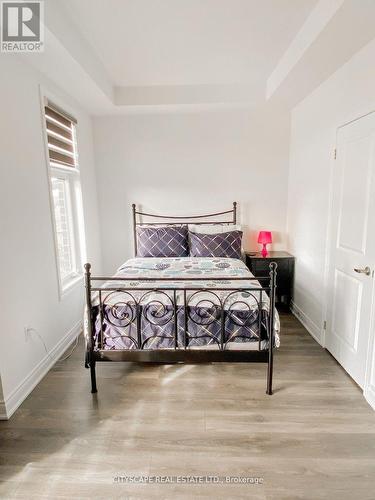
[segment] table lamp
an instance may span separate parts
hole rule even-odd
[[[272,242],[272,233],[269,231],[260,231],[258,237],[258,243],[263,244],[263,247],[261,252],[263,257],[266,257],[268,254],[267,248],[267,244],[273,243]]]

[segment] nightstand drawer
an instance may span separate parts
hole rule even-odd
[[[283,260],[272,259],[272,260],[255,261],[252,265],[252,272],[255,276],[260,275],[264,276],[268,276],[270,270],[268,265],[272,262],[277,262],[276,277],[276,281],[277,287],[279,292],[289,288],[289,279],[291,271],[290,265],[287,261]]]
[[[263,257],[259,254],[254,255],[246,254],[246,263],[250,271],[256,276],[268,276],[270,271],[269,266],[271,262],[277,262],[276,279],[276,283],[277,287],[276,292],[276,301],[279,306],[282,305],[289,307],[293,294],[294,268],[294,257],[284,252],[273,252],[266,257]]]
[[[285,276],[289,273],[290,267],[289,262],[285,259],[252,259],[251,266],[253,274],[268,274],[270,270],[269,267],[271,262],[277,262],[277,274]]]

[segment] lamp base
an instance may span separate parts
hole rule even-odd
[[[267,257],[268,253],[267,248],[267,244],[265,243],[264,242],[263,247],[261,253],[263,257]]]

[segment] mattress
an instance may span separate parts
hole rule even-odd
[[[92,313],[95,336],[95,349],[114,350],[143,349],[220,349],[223,341],[223,348],[230,350],[255,350],[268,348],[269,298],[257,280],[231,280],[231,278],[253,277],[242,260],[228,258],[181,257],[179,258],[136,258],[126,261],[117,271],[112,280],[103,284],[101,292],[95,292],[92,299]],[[279,347],[279,318],[276,311],[274,325],[275,329],[274,346]],[[158,280],[158,278],[168,278],[167,282]],[[222,339],[222,321],[225,326]],[[151,278],[155,280],[150,282],[145,278]],[[120,281],[116,277],[126,278]],[[199,282],[191,278],[200,278]]]

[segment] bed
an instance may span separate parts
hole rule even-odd
[[[276,263],[271,263],[268,276],[253,276],[240,258],[186,255],[166,257],[135,257],[122,264],[113,276],[91,276],[91,264],[85,264],[85,286],[86,290],[85,327],[86,350],[85,365],[91,372],[91,392],[97,392],[95,365],[98,361],[125,361],[171,363],[225,362],[258,362],[267,364],[267,394],[272,394],[273,352],[279,345],[279,318],[275,307]],[[234,201],[232,209],[218,213],[191,217],[174,217],[145,213],[132,206],[133,231],[135,255],[139,255],[139,227],[151,228],[160,226],[160,222],[149,222],[155,218],[162,219],[162,226],[181,227],[185,224],[201,225],[203,234],[213,225],[222,225],[225,231],[236,224],[238,206]]]

